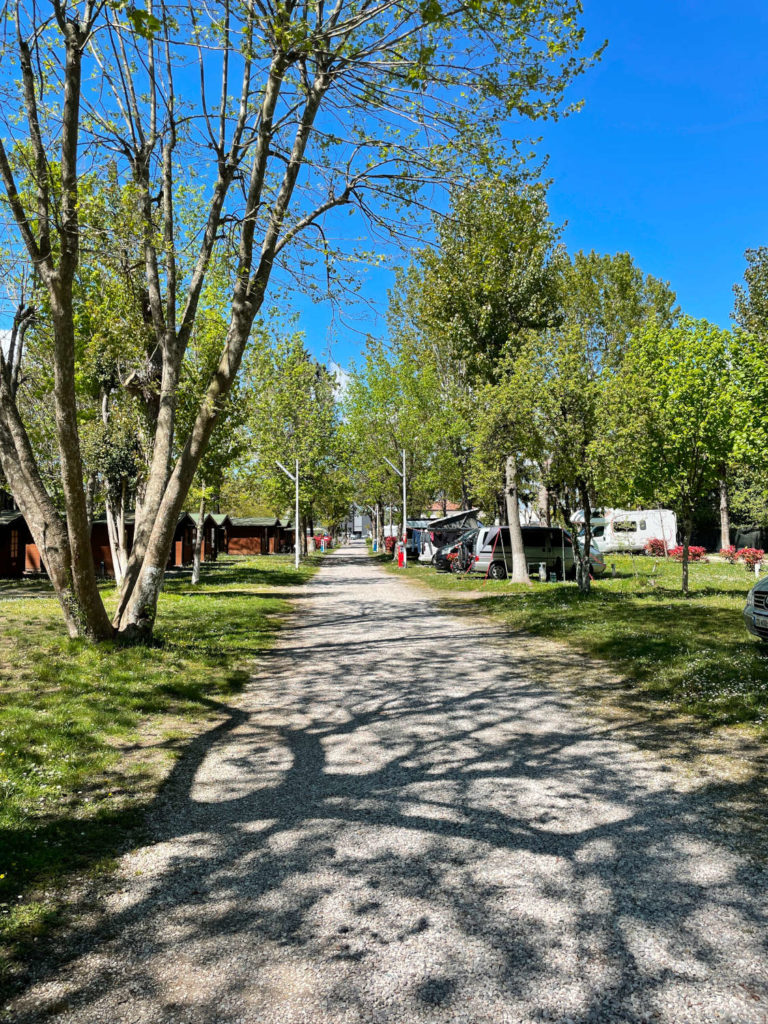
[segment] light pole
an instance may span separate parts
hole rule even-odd
[[[299,460],[296,458],[295,467],[295,475],[285,468],[282,463],[276,460],[277,465],[289,479],[295,483],[295,568],[298,569],[300,560],[299,533]]]
[[[385,455],[384,458],[387,463],[402,480],[403,506],[403,567],[407,566],[407,524],[406,501],[406,452],[402,449],[402,471],[395,466]]]

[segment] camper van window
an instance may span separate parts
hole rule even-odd
[[[647,527],[646,526],[646,522],[645,520],[641,520],[639,526],[639,527],[641,531],[645,531]]]
[[[619,520],[614,522],[613,526],[614,532],[635,532],[637,529],[637,524],[635,521],[627,520]]]

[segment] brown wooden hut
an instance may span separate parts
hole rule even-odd
[[[100,519],[93,522],[91,530],[91,548],[97,575],[106,576],[114,578],[115,574],[112,553],[109,541],[109,533],[106,519]],[[134,515],[126,516],[125,524],[126,538],[129,554],[132,547],[135,528]]]
[[[6,510],[0,512],[0,578],[21,578],[25,570],[26,549],[33,542],[25,520],[21,513],[17,510]]]
[[[231,523],[230,517],[225,514],[209,513],[204,516],[202,547],[201,545],[201,560],[206,561],[215,561],[219,554],[228,554],[229,534]],[[189,513],[196,530],[199,522],[199,513]]]
[[[166,568],[177,568],[193,564],[195,523],[189,513],[183,512],[179,517],[176,528],[169,558]]]
[[[232,517],[230,521],[228,540],[228,554],[233,555],[264,555],[279,552],[279,539],[280,521],[274,517],[252,517],[236,518]]]

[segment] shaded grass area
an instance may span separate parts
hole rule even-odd
[[[217,700],[241,689],[248,678],[251,658],[272,645],[292,587],[307,581],[319,565],[320,555],[306,560],[297,573],[290,555],[225,560],[204,569],[200,586],[192,588],[188,574],[169,580],[161,597],[154,644],[146,647],[71,641],[66,636],[57,603],[49,597],[0,601],[0,952],[9,960],[23,956],[24,949],[55,922],[60,911],[56,890],[72,874],[107,869],[117,854],[138,837],[145,811],[170,763],[202,721],[217,715]],[[114,586],[105,587],[105,597],[110,608],[116,597]]]
[[[478,592],[478,598],[461,604],[461,614],[489,614],[507,627],[566,642],[585,653],[606,660],[649,702],[667,702],[672,708],[696,715],[713,724],[754,722],[764,736],[768,730],[768,646],[747,635],[742,618],[746,595],[756,578],[742,566],[718,562],[690,565],[690,596],[686,600],[680,593],[681,566],[676,562],[611,554],[607,576],[595,582],[589,595],[580,595],[575,584],[533,582],[531,587],[437,573],[429,566],[409,565],[406,578],[419,580],[431,588],[444,593]],[[381,558],[381,564],[397,573],[390,559]],[[616,565],[616,578],[610,576],[610,562]]]

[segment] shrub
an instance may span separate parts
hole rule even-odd
[[[763,561],[765,553],[763,549],[751,548],[746,547],[738,551],[737,558],[743,561],[748,570],[754,571],[755,566]]]
[[[648,555],[655,557],[663,557],[665,554],[665,549],[664,540],[660,538],[652,538],[647,541],[645,545],[645,550]]]
[[[739,555],[734,545],[730,545],[729,547],[720,549],[720,556],[725,560],[731,564],[735,564],[737,562]]]
[[[690,545],[688,551],[689,562],[707,562],[706,553],[706,549],[702,546]],[[678,561],[682,561],[683,557],[683,546],[680,545],[669,549],[669,556]]]
[[[384,540],[385,551],[390,554],[394,552],[396,542],[396,538],[392,536],[386,536]]]

